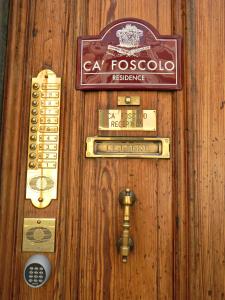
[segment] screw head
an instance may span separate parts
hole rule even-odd
[[[125,102],[126,104],[130,104],[131,102],[131,97],[127,96],[126,98],[125,96]]]

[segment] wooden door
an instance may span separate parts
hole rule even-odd
[[[223,222],[223,191],[220,184],[224,181],[222,140],[213,156],[213,164],[209,155],[215,145],[205,141],[210,137],[213,142],[224,134],[224,91],[220,87],[224,73],[222,56],[224,47],[224,4],[222,0],[217,0],[215,5],[205,0],[202,6],[194,1],[173,0],[105,0],[78,0],[58,1],[39,0],[33,1],[11,0],[4,99],[1,158],[1,223],[0,242],[1,268],[0,299],[7,299],[145,299],[223,299],[224,293],[222,251],[224,239],[222,229],[218,232],[219,223]],[[106,91],[79,91],[75,89],[76,40],[79,35],[96,35],[109,23],[122,17],[134,17],[148,21],[162,34],[180,34],[184,37],[183,60],[184,77],[182,91],[134,91],[130,92]],[[31,80],[44,68],[52,69],[62,80],[58,197],[46,209],[36,209],[25,197]],[[117,97],[122,95],[141,95],[141,109],[157,109],[157,133],[123,132],[125,136],[158,136],[171,138],[171,158],[167,160],[145,159],[85,158],[85,141],[88,136],[102,136],[103,132],[98,131],[98,109],[117,108]],[[46,254],[52,265],[52,274],[48,282],[38,290],[27,286],[23,278],[23,271],[26,261],[34,253],[22,251],[23,221],[25,217],[44,218],[57,218],[55,252]],[[119,192],[129,187],[137,196],[137,201],[131,209],[131,232],[135,245],[125,265],[122,261],[115,244],[122,231],[122,210],[118,200]],[[215,206],[212,214],[210,198],[214,194]],[[107,132],[104,136],[121,135],[121,133]],[[217,261],[221,267],[219,273],[215,272]],[[213,42],[208,48],[208,38]],[[215,107],[213,97],[219,102]],[[221,72],[216,73],[218,66]]]

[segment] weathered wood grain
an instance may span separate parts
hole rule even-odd
[[[2,120],[2,113],[3,95],[3,82],[4,78],[5,62],[7,39],[8,20],[9,8],[9,1],[7,0],[1,0],[0,3],[0,43],[1,47],[0,52],[0,126],[1,128]]]
[[[187,161],[188,152],[187,123],[188,110],[187,107],[187,82],[186,78],[188,70],[187,58],[188,54],[187,47],[186,12],[186,8],[185,1],[181,0],[176,0],[174,3],[172,15],[172,31],[183,36],[183,86],[182,91],[173,94],[172,110],[173,118],[173,131],[172,138],[174,162],[173,167],[173,197],[174,211],[173,209],[174,217],[174,258],[175,256],[174,264],[175,271],[174,278],[174,292],[175,290],[174,299],[193,299],[188,293],[188,284],[189,280],[188,273],[188,213],[188,183],[187,170],[188,166]]]
[[[189,183],[189,226],[190,253],[189,257],[190,265],[189,273],[190,283],[190,289],[189,293],[193,299],[225,299],[225,280],[224,255],[225,237],[224,233],[225,223],[224,219],[225,207],[225,112],[224,104],[225,94],[225,54],[224,50],[225,42],[225,1],[215,0],[217,1],[187,1],[187,19],[188,47],[187,92],[188,114],[188,133],[189,169],[188,173]]]
[[[85,159],[85,140],[87,136],[102,135],[97,129],[97,109],[117,107],[117,95],[123,95],[127,92],[83,92],[75,90],[76,41],[77,35],[97,34],[110,22],[116,19],[129,16],[143,19],[149,22],[159,30],[161,34],[184,33],[185,21],[182,17],[185,11],[184,0],[126,0],[58,1],[36,0],[31,2],[23,0],[12,0],[10,23],[7,74],[5,85],[5,100],[2,152],[0,224],[2,229],[0,235],[0,257],[3,258],[1,268],[1,291],[0,298],[5,299],[142,299],[186,299],[187,268],[186,195],[187,191],[186,156],[186,88],[180,92],[140,92],[142,108],[158,109],[158,136],[173,137],[173,152],[171,160],[164,161],[133,159]],[[47,209],[37,210],[25,198],[25,187],[30,91],[30,81],[41,69],[46,67],[54,70],[58,76],[62,77],[62,96],[59,183],[58,198]],[[53,274],[48,283],[40,289],[29,289],[23,281],[22,273],[24,264],[31,253],[21,253],[22,228],[23,217],[57,217],[56,253],[48,255],[53,265]],[[122,265],[120,257],[116,250],[116,240],[121,235],[122,213],[118,199],[119,192],[126,187],[133,189],[139,199],[131,211],[131,231],[135,244],[134,252],[130,254],[128,265]],[[143,133],[128,132],[123,134],[130,135]],[[5,248],[8,254],[5,259]],[[128,94],[138,94],[134,91]]]
[[[173,207],[172,196],[172,161],[159,161],[126,160],[99,159],[91,160],[83,159],[83,182],[81,203],[81,243],[80,262],[79,299],[91,299],[94,294],[94,299],[158,299],[173,299]],[[157,1],[134,1],[132,6],[128,1],[117,2],[113,15],[117,18],[129,16],[142,18],[150,22],[156,27],[160,25],[161,33],[171,33],[167,28],[172,28],[171,17],[168,13],[171,9],[171,1],[164,1],[162,5],[157,5]],[[137,204],[132,209],[132,233],[135,243],[135,251],[130,255],[128,265],[123,265],[115,247],[116,241],[121,233],[122,211],[119,206],[118,197],[120,190],[130,187],[137,195],[138,199]],[[158,110],[159,126],[157,134],[161,136],[172,136],[172,102],[171,93],[141,92],[142,106]],[[98,92],[96,93],[86,93],[85,98],[85,123],[84,137],[97,135],[97,109],[116,107],[117,100],[116,92]],[[88,34],[96,34],[108,24],[103,21],[106,14],[106,7],[111,7],[109,1],[97,1],[89,3],[88,16]],[[95,20],[95,27],[91,20]],[[125,133],[131,136],[133,133]],[[160,23],[162,17],[164,22]]]

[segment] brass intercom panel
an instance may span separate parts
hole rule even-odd
[[[27,170],[26,198],[31,200],[33,205],[38,208],[43,208],[49,205],[52,199],[57,199],[57,186],[58,164],[59,142],[60,105],[61,82],[61,78],[58,78],[54,72],[46,69],[41,71],[36,78],[32,78],[30,113],[29,138],[28,147]]]
[[[22,250],[26,252],[54,252],[55,248],[55,228],[56,222],[55,218],[25,218],[24,220],[23,231],[23,243]]]

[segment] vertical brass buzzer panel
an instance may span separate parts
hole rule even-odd
[[[31,200],[33,205],[38,208],[43,208],[49,205],[52,199],[57,199],[57,185],[58,165],[59,143],[60,102],[61,84],[61,78],[58,78],[54,72],[50,70],[42,70],[36,78],[32,78],[30,113],[29,135],[28,148],[27,169],[26,198]]]

